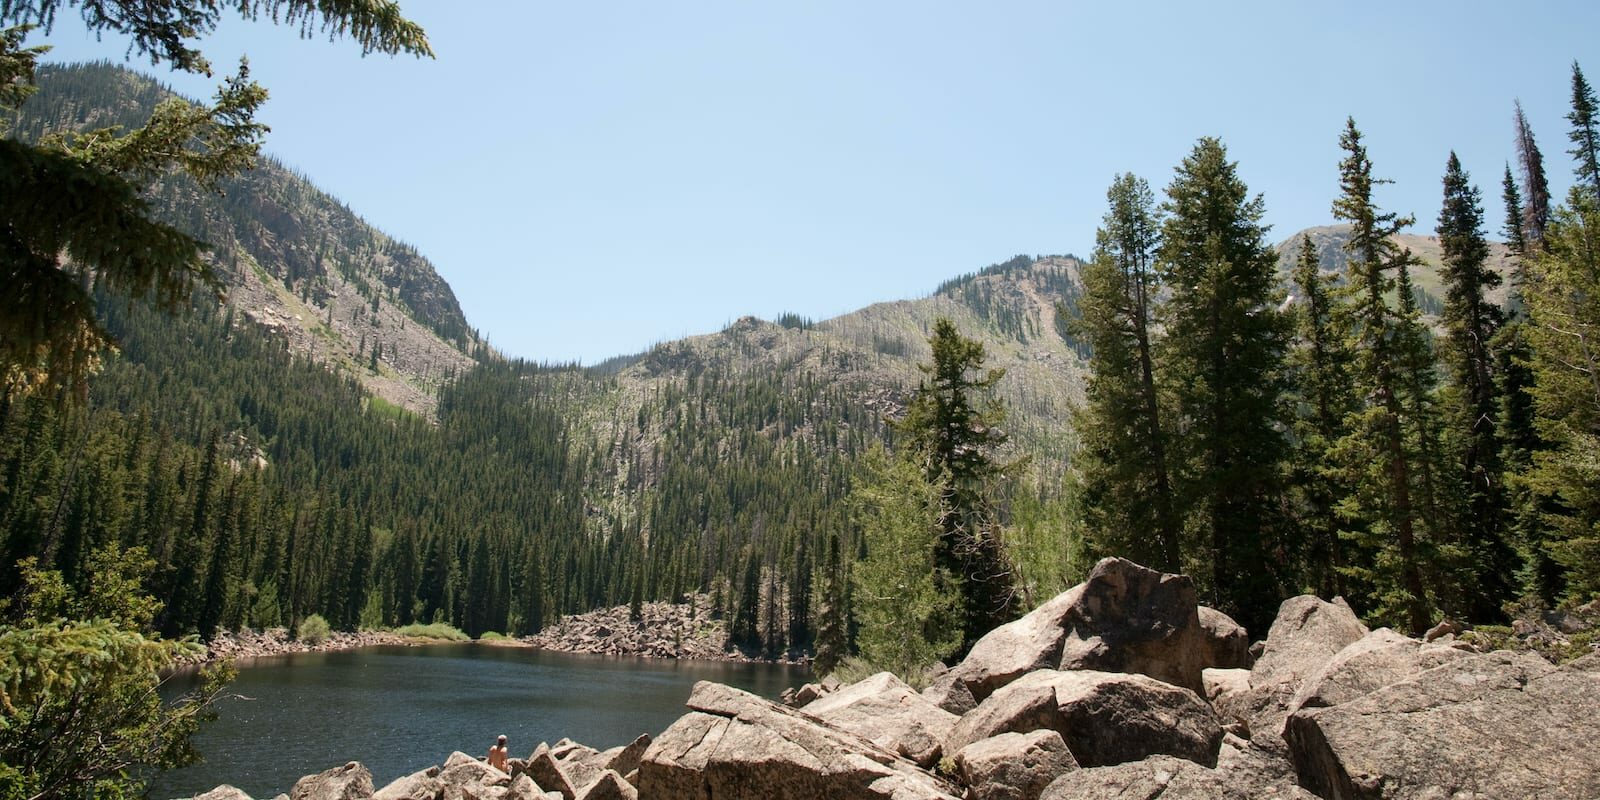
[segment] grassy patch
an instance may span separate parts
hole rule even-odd
[[[400,420],[415,415],[410,410],[390,402],[376,395],[368,397],[366,410],[369,414],[381,419]]]
[[[503,634],[495,631],[486,631],[478,637],[480,641],[491,641],[506,640],[509,638]]]
[[[414,624],[392,629],[392,633],[402,636],[416,638],[432,639],[446,641],[470,641],[470,637],[459,629],[444,623],[434,623],[430,624]]]

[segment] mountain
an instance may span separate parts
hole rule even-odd
[[[1409,249],[1424,265],[1412,273],[1412,280],[1419,296],[1419,308],[1436,323],[1438,313],[1442,310],[1445,291],[1440,273],[1442,250],[1437,236],[1418,234],[1398,234],[1391,238],[1400,246]],[[1298,257],[1302,237],[1309,237],[1317,250],[1322,272],[1344,272],[1348,265],[1350,255],[1343,249],[1350,238],[1350,227],[1345,224],[1309,228],[1296,233],[1276,246],[1280,256],[1280,271],[1286,278]],[[1503,307],[1507,302],[1512,261],[1508,248],[1501,242],[1489,242],[1488,266],[1503,277],[1502,284],[1488,294],[1489,298]]]
[[[146,192],[160,218],[210,244],[210,261],[223,281],[228,301],[242,318],[287,341],[289,348],[358,378],[373,394],[399,406],[431,414],[438,388],[448,378],[471,366],[478,342],[448,284],[417,250],[371,226],[346,206],[273,158],[263,157],[253,171],[221,183],[222,194],[206,192],[185,177],[164,178]],[[156,105],[176,95],[155,80],[107,63],[41,66],[37,74],[40,91],[25,103],[14,130],[19,138],[32,141],[59,130],[142,125]]]

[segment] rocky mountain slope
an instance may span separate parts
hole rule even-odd
[[[209,256],[240,319],[286,341],[290,349],[341,369],[360,380],[374,395],[415,411],[431,413],[439,384],[473,365],[476,339],[449,285],[417,250],[371,226],[350,209],[274,159],[262,158],[255,170],[223,183],[221,195],[206,192],[184,177],[166,178],[147,192],[159,216],[212,246]],[[106,63],[44,66],[38,70],[39,92],[25,103],[15,129],[18,137],[35,140],[53,131],[141,125],[154,107],[174,94],[153,79]]]

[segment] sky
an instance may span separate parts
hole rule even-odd
[[[1501,228],[1500,177],[1512,150],[1512,103],[1520,99],[1545,157],[1553,194],[1563,196],[1572,179],[1566,134],[1573,60],[1600,81],[1600,2],[1064,2],[586,2],[400,0],[402,11],[425,28],[438,58],[362,56],[356,43],[228,17],[200,45],[219,72],[215,80],[171,72],[134,55],[129,63],[193,97],[207,97],[242,54],[272,96],[258,117],[272,127],[264,148],[386,232],[419,248],[453,287],[470,322],[506,354],[546,362],[594,362],[687,335],[711,332],[746,314],[770,318],[786,310],[819,320],[878,302],[926,295],[941,281],[1020,254],[1090,254],[1113,176],[1133,171],[1160,192],[1200,136],[1220,136],[1251,190],[1263,195],[1274,240],[1331,220],[1341,132],[1347,115],[1363,130],[1376,174],[1396,181],[1376,194],[1381,207],[1418,218],[1413,233],[1432,233],[1440,202],[1440,179],[1452,148],[1483,191],[1490,234]],[[127,42],[88,34],[68,8],[50,34],[30,40],[55,46],[49,61],[124,60]]]

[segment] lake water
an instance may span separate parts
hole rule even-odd
[[[259,659],[241,666],[216,719],[194,739],[206,762],[156,776],[150,787],[150,798],[189,797],[227,782],[260,799],[288,791],[297,779],[356,759],[372,770],[376,789],[393,779],[442,762],[456,749],[481,757],[500,733],[508,736],[512,756],[527,757],[541,740],[553,743],[564,736],[600,749],[627,743],[642,733],[658,734],[685,712],[684,704],[695,681],[710,680],[736,686],[770,698],[809,679],[805,667],[589,656],[474,644],[374,648],[340,652],[299,654]],[[180,689],[186,678],[179,676],[168,685]]]

